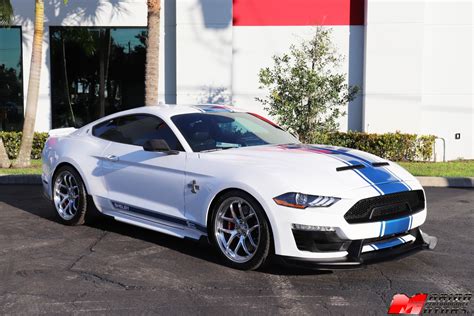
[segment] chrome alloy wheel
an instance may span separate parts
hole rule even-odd
[[[56,209],[61,218],[67,221],[72,219],[78,211],[80,197],[78,184],[74,176],[71,172],[65,170],[60,173],[56,178],[54,185],[53,192],[53,198]]]
[[[244,199],[237,197],[232,197],[223,201],[219,208],[215,219],[214,226],[215,237],[222,252],[227,258],[236,263],[245,263],[252,259],[257,251],[260,239],[260,224],[256,213],[252,206]]]

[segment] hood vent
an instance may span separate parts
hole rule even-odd
[[[347,170],[360,169],[365,168],[365,166],[360,164],[358,165],[354,165],[339,167],[336,168],[336,171],[343,171]]]
[[[389,165],[389,163],[387,162],[376,162],[372,163],[372,166],[375,167],[380,167]]]

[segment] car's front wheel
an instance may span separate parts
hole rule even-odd
[[[214,206],[210,226],[210,238],[213,244],[226,264],[231,267],[243,270],[254,270],[262,266],[266,261],[269,255],[271,243],[271,238],[269,224],[262,208],[259,204],[252,196],[240,191],[230,191],[218,198]]]
[[[75,169],[69,166],[63,166],[55,174],[53,181],[53,203],[59,220],[66,225],[80,225],[84,223],[87,209],[87,195],[85,187],[81,177]]]

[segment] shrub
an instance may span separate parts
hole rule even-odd
[[[343,58],[337,51],[331,40],[331,29],[318,27],[313,37],[297,46],[291,46],[289,52],[279,56],[273,56],[273,66],[260,69],[259,76],[260,88],[268,91],[267,97],[255,99],[263,104],[268,113],[277,119],[279,125],[297,134],[301,141],[305,143],[309,142],[315,132],[328,132],[337,131],[339,125],[338,119],[346,114],[345,112],[348,102],[354,100],[360,87],[347,85],[347,73],[337,71]]]
[[[21,142],[22,132],[0,132],[0,136],[3,140],[4,145],[7,152],[8,157],[12,160],[17,158],[19,151]],[[41,159],[41,153],[43,149],[45,143],[49,133],[40,133],[36,132],[34,135],[32,152],[31,153],[31,159]]]
[[[427,161],[431,159],[433,154],[433,147],[435,140],[435,136],[431,135],[426,135],[419,136],[415,134],[404,134],[399,132],[382,134],[373,134],[357,132],[334,132],[330,133],[318,133],[314,135],[311,143],[317,143],[352,148],[368,152],[381,157],[395,161],[413,161],[418,160]]]

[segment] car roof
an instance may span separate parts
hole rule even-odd
[[[84,126],[77,131],[78,134],[82,134],[82,132],[87,131],[90,127],[110,119],[126,115],[141,114],[152,114],[157,115],[163,119],[168,120],[173,116],[181,114],[198,113],[232,112],[247,112],[229,105],[203,104],[187,105],[165,104],[159,104],[152,106],[147,106],[139,107],[128,110],[117,112],[101,118]]]
[[[154,106],[147,106],[135,108],[128,110],[115,113],[112,115],[108,116],[108,118],[132,114],[143,113],[155,114],[159,115],[163,118],[167,117],[171,117],[175,115],[191,113],[202,113],[225,112],[245,112],[242,110],[240,110],[232,106],[209,104],[183,105],[169,104],[161,104]]]

